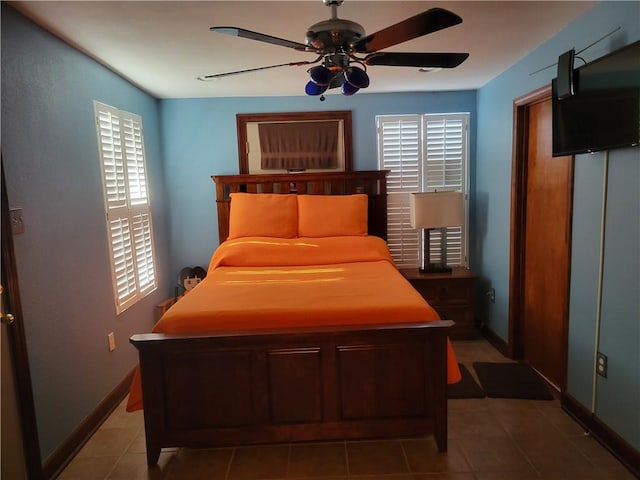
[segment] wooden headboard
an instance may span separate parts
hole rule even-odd
[[[230,194],[236,192],[259,193],[266,193],[330,195],[340,195],[362,193],[369,195],[368,223],[369,234],[378,236],[386,240],[387,236],[387,224],[386,171],[352,171],[350,172],[334,172],[279,174],[265,174],[255,175],[249,174],[212,176],[216,186],[216,199],[217,205],[219,240],[221,244],[228,236],[229,228]]]

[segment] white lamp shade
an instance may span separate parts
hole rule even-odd
[[[459,226],[464,225],[464,202],[463,193],[456,191],[445,191],[441,192],[432,192],[410,193],[410,223],[412,228],[437,228]]]

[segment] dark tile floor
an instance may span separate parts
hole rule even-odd
[[[449,445],[447,454],[438,454],[433,437],[272,445],[208,449],[181,449],[163,450],[158,467],[149,469],[146,465],[145,446],[142,412],[126,413],[123,402],[85,445],[60,476],[60,480],[250,480],[273,479],[302,480],[485,480],[576,479],[621,480],[634,478],[605,448],[588,435],[568,416],[562,411],[558,400],[546,401],[495,399],[449,400]],[[484,340],[453,342],[458,358],[474,374],[471,362],[476,361],[508,361]]]

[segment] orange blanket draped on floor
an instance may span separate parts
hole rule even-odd
[[[386,244],[382,239],[372,236],[348,236],[340,237],[281,239],[261,237],[244,238],[223,242],[213,255],[206,278],[166,312],[153,328],[153,333],[201,333],[251,329],[401,323],[421,322],[439,320],[438,314],[414,289],[395,267]],[[136,370],[127,406],[128,412],[143,408],[139,370]],[[448,342],[448,383],[455,383],[461,379],[453,348]]]

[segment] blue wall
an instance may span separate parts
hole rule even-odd
[[[572,236],[574,240],[572,244],[570,299],[569,337],[571,340],[568,353],[568,363],[571,367],[567,380],[567,390],[584,405],[590,408],[593,394],[593,368],[587,368],[588,361],[593,360],[595,348],[597,323],[596,314],[599,304],[598,291],[600,280],[599,263],[601,246],[603,197],[605,191],[604,180],[604,153],[579,156],[580,164],[574,173],[574,194]]]
[[[574,207],[569,332],[568,379],[567,392],[636,448],[640,449],[640,334],[640,197],[640,148],[633,148],[576,157],[576,181],[574,187]],[[608,377],[596,376],[594,385],[594,353],[596,348],[608,357]],[[603,286],[599,292],[599,281]]]
[[[596,388],[597,396],[593,409],[598,417],[638,449],[640,449],[640,148],[610,152],[608,165],[606,207],[606,218],[604,228],[604,258],[601,300],[601,327],[599,333],[599,351],[608,356],[608,378],[596,377]],[[581,369],[582,363],[577,361],[570,365],[570,369]]]
[[[117,385],[136,363],[136,351],[125,341],[131,334],[149,330],[154,321],[154,305],[171,293],[178,270],[187,265],[206,265],[217,244],[215,191],[210,175],[238,173],[235,113],[350,109],[353,113],[354,168],[376,169],[375,114],[471,112],[471,257],[472,267],[481,273],[484,284],[496,287],[496,304],[480,303],[483,318],[496,334],[507,339],[510,199],[513,99],[549,83],[554,69],[531,75],[533,71],[556,61],[558,54],[573,47],[580,48],[621,25],[622,31],[582,54],[589,61],[640,37],[639,2],[606,2],[594,8],[479,91],[393,94],[358,94],[351,98],[329,95],[324,103],[308,97],[156,100],[37,27],[2,4],[2,147],[10,206],[24,208],[26,234],[15,237],[20,282],[42,452],[46,459]],[[573,238],[568,392],[589,409],[593,390],[593,354],[596,339],[593,292],[597,267],[593,262],[601,229],[605,228],[605,259],[600,347],[610,358],[610,377],[597,383],[596,415],[638,448],[638,408],[640,401],[640,363],[638,321],[638,224],[624,223],[639,217],[638,148],[614,152],[610,157],[606,224],[600,225],[604,172],[601,154],[576,159]],[[144,122],[160,283],[158,291],[118,317],[113,304],[93,110],[93,99],[142,115]],[[118,348],[112,354],[107,351],[106,333],[115,331]],[[622,239],[614,233],[619,231],[631,232]]]
[[[471,112],[471,175],[472,179],[475,150],[475,116],[476,95],[474,91],[453,92],[389,94],[359,94],[347,98],[340,95],[328,95],[323,103],[314,97],[173,99],[161,101],[163,141],[166,169],[170,227],[171,272],[177,273],[185,266],[201,265],[206,267],[212,252],[218,246],[217,218],[215,204],[215,188],[210,175],[238,174],[238,158],[235,114],[291,111],[352,110],[354,150],[354,170],[377,169],[377,148],[375,116],[386,114]],[[470,187],[473,195],[473,179]]]
[[[37,421],[43,459],[50,455],[121,381],[137,362],[137,353],[128,342],[129,335],[150,330],[154,322],[154,305],[165,298],[168,256],[158,101],[38,27],[2,3],[2,153],[10,207],[22,207],[25,220],[25,233],[14,238]],[[160,285],[158,290],[119,316],[115,314],[93,104],[93,99],[142,115],[144,124],[150,188],[153,196],[153,210]],[[106,335],[115,332],[116,351],[108,353]]]
[[[149,331],[155,320],[154,306],[172,293],[178,271],[186,265],[206,265],[218,242],[214,186],[210,175],[238,173],[235,113],[350,109],[353,113],[354,169],[376,169],[375,114],[430,113],[467,110],[475,118],[476,92],[375,95],[360,94],[351,98],[329,95],[324,103],[309,97],[168,100],[158,101],[30,22],[4,3],[2,7],[2,149],[10,207],[22,207],[27,231],[15,237],[16,253],[43,462],[58,448],[137,363],[137,353],[126,341],[131,334]],[[115,316],[93,108],[93,99],[143,116],[156,245],[159,290],[122,314]],[[115,332],[117,347],[113,354],[107,351],[107,332]],[[476,138],[472,130],[472,157]]]
[[[636,448],[640,447],[640,349],[638,293],[640,289],[638,219],[640,215],[639,184],[640,147],[610,152],[606,221],[605,225],[600,224],[603,196],[604,154],[576,156],[575,165],[572,259],[569,330],[568,393]],[[549,83],[555,75],[553,67],[536,74],[531,73],[556,61],[558,55],[574,47],[579,50],[617,28],[622,29],[580,55],[588,62],[640,38],[640,2],[607,2],[596,5],[526,57],[478,91],[478,137],[476,161],[476,242],[472,265],[481,273],[485,285],[496,288],[496,304],[490,304],[481,296],[479,300],[483,319],[492,331],[505,340],[508,336],[509,259],[513,100]],[[609,379],[597,379],[595,405],[592,401],[593,390],[594,350],[598,338],[602,352],[609,356]],[[602,315],[599,330],[596,321],[598,290],[598,260],[601,232],[605,235],[605,258],[602,294]]]

